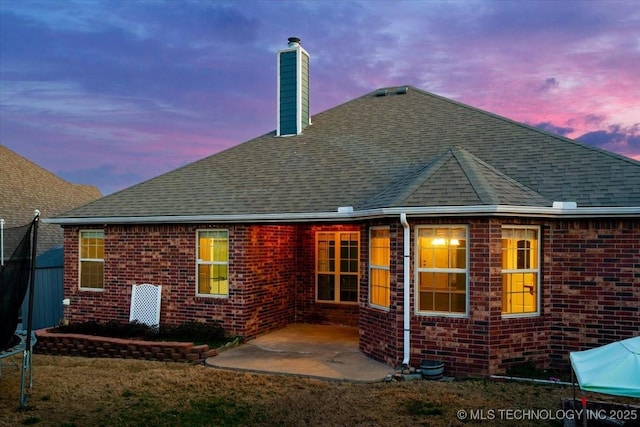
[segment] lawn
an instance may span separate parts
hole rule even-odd
[[[18,410],[20,370],[12,366],[3,366],[0,382],[0,426],[34,425],[39,426],[365,426],[551,425],[562,426],[561,420],[523,420],[524,410],[549,410],[537,413],[552,419],[559,409],[562,397],[571,397],[572,389],[568,387],[473,380],[446,382],[418,381],[365,384],[325,381],[287,376],[261,375],[218,370],[200,365],[133,360],[50,356],[36,354],[34,358],[34,386],[26,409]],[[460,410],[466,411],[468,417],[462,421],[457,415]],[[622,400],[616,398],[593,395],[598,400]],[[472,414],[485,420],[469,420]]]

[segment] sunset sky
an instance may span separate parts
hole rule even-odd
[[[637,1],[373,1],[53,0],[0,0],[0,143],[70,182],[96,185],[106,195],[276,129],[276,51],[286,47],[288,36],[298,36],[311,57],[311,111],[315,114],[381,87],[411,85],[517,121],[521,121],[640,161],[640,8]]]

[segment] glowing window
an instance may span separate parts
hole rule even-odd
[[[88,230],[86,231],[80,231],[79,282],[80,289],[95,290],[100,290],[104,289],[104,231],[100,230]]]
[[[539,227],[530,227],[504,226],[502,230],[502,313],[506,315],[513,314],[539,314]]]
[[[225,297],[229,295],[229,288],[228,277],[229,263],[228,244],[229,242],[227,230],[202,230],[198,232],[197,245],[197,294],[201,295]]]
[[[320,302],[353,303],[357,303],[358,299],[359,267],[359,232],[318,232],[316,238],[316,299]]]
[[[369,278],[369,305],[386,308],[390,308],[390,242],[389,227],[376,227],[370,229],[370,235]]]
[[[467,315],[468,272],[467,265],[467,228],[463,226],[423,226],[417,228],[417,275],[418,291],[416,295],[418,312],[425,314],[442,314]]]

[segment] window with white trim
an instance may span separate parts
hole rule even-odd
[[[203,296],[210,296],[227,297],[229,294],[229,245],[228,230],[223,230],[201,230],[197,232],[197,294]]]
[[[388,309],[390,306],[390,234],[389,227],[373,227],[370,229],[369,250],[369,305]]]
[[[316,237],[316,298],[318,302],[353,303],[358,303],[359,265],[359,232],[317,232]]]
[[[467,255],[468,249],[467,226],[417,226],[417,274],[418,292],[416,292],[416,303],[417,311],[422,314],[466,315],[468,311],[468,266]]]
[[[79,232],[79,244],[80,248],[79,261],[79,288],[87,290],[104,290],[104,230],[85,230]]]
[[[502,231],[502,311],[503,315],[518,315],[531,314],[535,315],[539,313],[539,279],[540,275],[539,262],[539,227],[531,226],[503,226]]]

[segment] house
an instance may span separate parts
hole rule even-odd
[[[66,181],[13,151],[5,146],[0,145],[0,222],[2,222],[0,233],[0,264],[4,264],[10,257],[25,233],[25,229],[19,227],[30,223],[34,217],[34,210],[39,210],[42,218],[58,215],[64,212],[101,197],[101,193],[96,186],[74,184]],[[38,234],[35,282],[33,326],[39,328],[57,325],[62,316],[63,275],[62,271],[63,261],[63,230],[56,224],[46,224],[40,221]],[[28,298],[25,298],[21,309],[25,319],[28,311]]]
[[[360,327],[360,351],[389,365],[418,364],[425,359],[442,359],[453,375],[487,375],[527,361],[542,367],[567,367],[568,353],[639,334],[640,320],[640,163],[408,86],[379,89],[314,116],[309,117],[308,54],[294,37],[278,54],[277,130],[91,203],[52,219],[65,228],[65,297],[72,301],[64,313],[70,321],[127,319],[133,283],[162,284],[161,323],[220,320],[229,332],[250,339],[293,322],[335,323]]]

